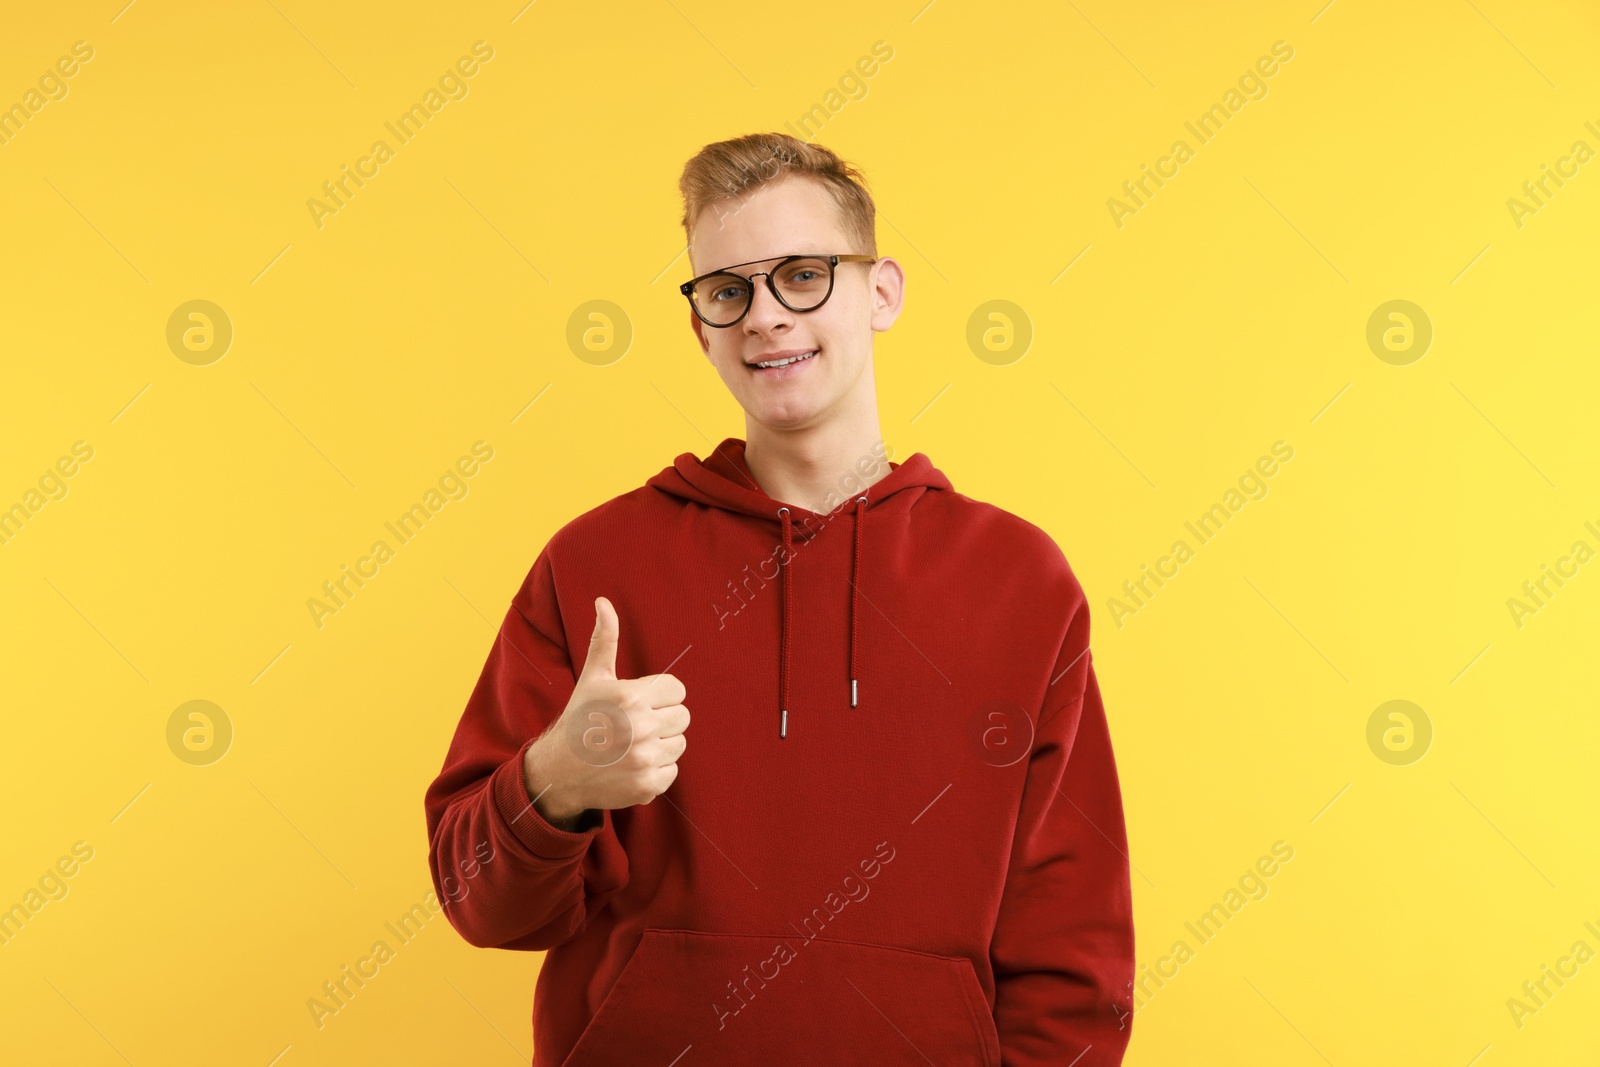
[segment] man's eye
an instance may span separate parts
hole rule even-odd
[[[743,291],[739,287],[733,286],[728,286],[713,293],[713,300],[733,299],[734,297],[727,294],[737,294]]]

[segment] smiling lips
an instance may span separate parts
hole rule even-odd
[[[774,354],[773,358],[768,360],[749,364],[752,369],[758,371],[770,371],[792,366],[808,360],[817,354],[817,350],[799,350]]]

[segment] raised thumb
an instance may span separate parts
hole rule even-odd
[[[583,678],[602,677],[615,679],[616,675],[616,660],[619,638],[620,623],[615,609],[606,597],[597,597],[595,601],[596,619],[587,656],[582,673]]]

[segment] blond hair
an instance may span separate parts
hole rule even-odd
[[[837,251],[876,255],[874,202],[866,187],[865,174],[824,146],[808,143],[784,133],[757,133],[705,145],[685,166],[678,183],[684,204],[683,227],[692,246],[695,223],[705,208],[718,201],[739,198],[750,191],[791,176],[802,176],[821,182],[837,206],[841,230],[854,247]]]

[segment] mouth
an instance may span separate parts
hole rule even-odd
[[[820,349],[811,349],[775,353],[768,359],[747,364],[754,374],[767,377],[786,377],[797,373],[820,353]]]

